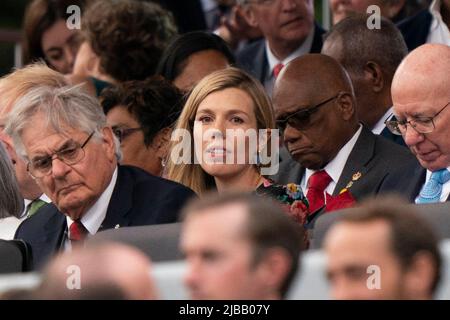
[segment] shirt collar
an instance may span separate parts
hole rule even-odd
[[[386,126],[385,123],[385,121],[390,120],[393,116],[393,107],[390,107],[383,116],[379,119],[377,123],[373,126],[372,131],[375,134],[380,135]]]
[[[104,191],[100,197],[90,209],[85,213],[81,219],[83,226],[88,230],[90,234],[96,234],[105,218],[110,200],[117,180],[117,174],[118,170],[116,166],[112,178],[108,186]],[[66,218],[69,231],[71,225],[73,221],[68,215]]]
[[[270,74],[273,72],[273,68],[278,64],[281,63],[286,66],[290,61],[302,55],[309,53],[311,49],[314,37],[315,28],[311,28],[311,30],[307,37],[300,46],[287,57],[283,61],[278,60],[272,52],[266,39],[265,43],[266,49],[266,54],[268,61],[269,67],[268,71]]]
[[[348,158],[356,143],[359,137],[362,130],[362,126],[360,123],[359,128],[350,140],[344,145],[333,159],[323,168],[328,174],[332,179],[334,183],[337,183],[347,162]],[[305,175],[305,181],[308,182],[309,178],[315,171],[306,168]]]

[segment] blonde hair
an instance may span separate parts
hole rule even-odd
[[[0,78],[0,114],[6,115],[11,112],[16,101],[21,97],[37,86],[45,86],[57,88],[62,87],[68,84],[64,76],[58,72],[51,69],[43,62],[38,62],[29,65],[17,70],[10,74]]]
[[[185,105],[177,122],[175,129],[183,129],[189,131],[191,138],[191,146],[193,146],[193,124],[199,105],[206,97],[215,92],[224,90],[230,88],[235,88],[240,89],[247,93],[252,99],[257,123],[257,129],[271,129],[275,128],[275,120],[274,113],[271,102],[266,93],[262,85],[255,79],[245,72],[236,68],[230,67],[212,73],[201,80],[193,89]],[[166,175],[168,179],[178,182],[190,188],[200,196],[210,189],[213,182],[213,177],[205,172],[200,165],[193,162],[194,156],[192,151],[191,163],[175,164],[172,160],[169,153],[168,163],[166,169]],[[170,151],[180,142],[172,141],[170,147]]]

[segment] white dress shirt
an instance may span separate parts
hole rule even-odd
[[[450,32],[448,27],[443,20],[440,12],[442,1],[440,0],[434,0],[430,6],[429,10],[433,17],[432,20],[429,32],[427,39],[427,43],[434,43],[445,44],[450,46]]]
[[[382,131],[386,128],[385,122],[386,120],[390,120],[393,116],[393,106],[386,111],[386,112],[379,120],[374,126],[372,129],[372,132],[377,135],[380,135]]]
[[[278,60],[272,52],[269,46],[268,41],[265,42],[266,48],[266,55],[268,62],[268,68],[264,84],[267,93],[271,96],[275,79],[274,80],[273,73],[273,69],[277,64],[281,63],[285,66],[291,61],[296,58],[303,55],[308,54],[311,50],[314,37],[315,28],[313,27],[307,37],[300,46],[287,57],[283,61]]]
[[[117,173],[118,169],[116,167],[111,180],[108,186],[97,201],[95,203],[83,216],[81,219],[81,222],[91,235],[97,233],[97,232],[105,218],[110,201],[117,179]],[[71,248],[70,240],[66,236],[66,240],[64,246],[66,250],[70,250]],[[70,227],[73,221],[69,216],[66,216],[68,230],[70,230]]]
[[[328,173],[332,180],[324,191],[331,195],[332,195],[339,179],[346,164],[349,156],[355,145],[359,137],[362,130],[362,125],[360,125],[359,128],[352,138],[345,144],[337,154],[334,159],[329,162],[323,169]],[[306,169],[301,181],[301,185],[302,189],[307,193],[307,183],[310,177],[315,171],[308,169]]]
[[[446,201],[450,194],[450,181],[449,181],[444,184],[443,185],[442,194],[441,192],[440,202],[444,202]],[[427,170],[426,179],[424,184],[422,187],[427,184],[430,179],[432,172],[429,170]],[[417,203],[417,199],[419,198],[419,194],[414,201]],[[448,168],[446,169],[450,171],[450,167],[446,167]],[[420,195],[420,192],[419,193]]]

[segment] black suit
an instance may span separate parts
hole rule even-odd
[[[178,221],[178,213],[187,200],[195,195],[193,191],[177,183],[150,175],[142,170],[131,166],[119,166],[117,180],[108,207],[105,219],[98,231],[114,228],[117,224],[121,227],[170,223]],[[42,208],[35,214],[20,225],[15,235],[15,239],[22,239],[31,245],[32,250],[33,262],[35,268],[41,267],[51,255],[60,249],[64,244],[67,229],[66,216],[57,209],[55,205],[49,204]]]
[[[357,201],[369,196],[382,193],[395,192],[409,198],[411,196],[405,188],[410,184],[408,180],[398,181],[398,176],[403,175],[403,168],[416,169],[421,168],[416,158],[409,150],[394,143],[378,135],[373,134],[369,129],[363,126],[361,133],[350,154],[332,195],[336,196],[351,181],[354,174],[359,173],[361,174],[360,178],[355,181],[349,190],[352,195]],[[305,168],[301,166],[291,158],[289,158],[282,154],[283,160],[280,164],[279,174],[272,178],[278,183],[285,184],[291,182],[295,182],[299,184],[305,172]],[[396,183],[391,182],[396,179]]]
[[[264,38],[251,43],[245,47],[237,53],[237,65],[244,70],[250,73],[262,83],[264,84],[265,79],[268,72],[268,63],[266,51],[265,39]],[[321,27],[315,24],[315,29],[314,36],[310,53],[320,53],[323,43],[322,36],[325,32]]]
[[[426,10],[421,11],[416,15],[401,22],[397,25],[403,35],[405,41],[410,52],[422,44],[425,44],[429,33],[432,21],[432,15],[427,8]]]

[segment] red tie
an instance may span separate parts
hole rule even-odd
[[[284,64],[280,63],[278,63],[273,69],[273,75],[276,80],[278,76],[284,66]]]
[[[83,225],[80,220],[75,220],[71,225],[69,231],[69,239],[71,240],[72,244],[77,243],[82,243],[88,233],[88,231]]]
[[[315,172],[313,175],[311,175],[308,181],[308,189],[306,197],[307,197],[309,203],[309,207],[310,213],[312,213],[319,209],[323,207],[325,203],[324,192],[327,187],[332,180],[326,171],[323,170]]]

